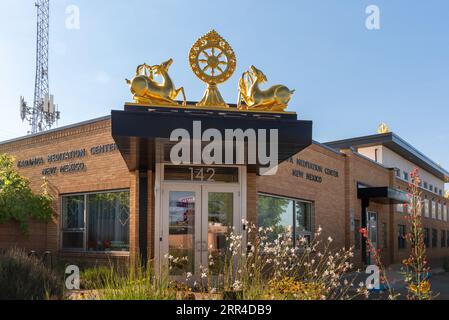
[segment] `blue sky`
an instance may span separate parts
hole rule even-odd
[[[375,133],[379,122],[384,121],[398,134],[444,167],[449,167],[449,0],[408,1],[396,0],[244,1],[215,1],[71,0],[51,0],[50,87],[63,114],[59,126],[109,114],[111,109],[120,109],[131,97],[123,79],[132,77],[136,66],[144,62],[155,64],[172,57],[174,61],[170,72],[177,86],[184,86],[188,100],[200,100],[205,87],[190,70],[187,59],[188,50],[199,36],[214,28],[230,43],[237,55],[237,71],[228,82],[219,87],[226,101],[235,103],[238,77],[249,65],[254,64],[268,76],[269,84],[281,83],[296,90],[289,109],[296,111],[300,118],[314,121],[314,138],[319,142]],[[0,0],[0,140],[24,135],[28,127],[19,119],[18,102],[21,94],[32,104],[35,67],[35,9],[33,0]],[[365,28],[365,8],[372,4],[379,6],[381,15],[381,29],[373,32]],[[65,27],[66,7],[72,3],[80,8],[80,30],[70,30]]]

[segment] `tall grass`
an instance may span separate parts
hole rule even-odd
[[[150,261],[146,267],[139,263],[135,266],[131,266],[128,271],[124,273],[116,272],[104,273],[103,288],[98,291],[99,298],[103,300],[176,300],[176,291],[171,288],[167,272],[164,272],[159,276],[155,273],[152,267]]]

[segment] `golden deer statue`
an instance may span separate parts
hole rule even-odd
[[[252,65],[249,71],[244,72],[239,82],[239,94],[237,104],[238,109],[254,109],[264,111],[284,111],[288,105],[288,104],[294,91],[283,85],[276,85],[266,90],[261,90],[258,85],[267,81],[267,78],[264,73]],[[242,105],[242,101],[245,102],[246,105]]]
[[[176,89],[168,73],[169,68],[174,60],[170,59],[158,65],[150,66],[146,64],[139,65],[137,68],[135,77],[131,80],[126,79],[126,81],[129,86],[135,102],[140,103],[159,105],[178,105],[178,101],[174,101],[181,92],[183,96],[183,101],[182,105],[186,106],[186,98],[183,86],[177,89]],[[162,82],[158,82],[154,80],[154,75],[162,77]]]

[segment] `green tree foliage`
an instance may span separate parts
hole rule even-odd
[[[29,185],[29,180],[19,174],[14,168],[14,159],[8,155],[4,154],[0,156],[0,225],[9,221],[14,221],[18,223],[21,231],[24,235],[28,233],[28,219],[32,218],[38,221],[47,222],[51,219],[54,213],[52,206],[52,197],[49,195],[46,181],[42,184],[43,194],[34,194]]]

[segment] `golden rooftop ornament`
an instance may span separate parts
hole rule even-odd
[[[220,93],[217,86],[230,78],[236,70],[237,61],[233,50],[227,41],[222,38],[214,29],[195,41],[189,53],[189,63],[192,70],[198,78],[207,84],[207,88],[202,99],[196,105],[197,107],[214,108],[229,108]],[[179,106],[177,98],[181,93],[183,97],[182,106],[190,109],[193,105],[187,106],[185,93],[183,87],[176,88],[168,72],[174,60],[170,59],[160,64],[151,66],[145,63],[138,66],[134,77],[130,80],[126,79],[133,97],[134,103],[152,106]],[[246,110],[257,112],[275,112],[284,113],[294,92],[283,85],[276,85],[264,90],[259,88],[260,84],[267,82],[267,78],[263,72],[252,65],[249,70],[244,72],[238,83],[238,97],[237,108],[232,108],[232,111]],[[156,75],[161,80],[155,80]]]
[[[239,88],[239,92],[237,104],[238,109],[252,109],[262,111],[284,111],[287,107],[290,100],[295,90],[291,90],[283,85],[275,85],[266,90],[261,90],[258,85],[267,82],[267,78],[263,72],[252,65],[249,70],[243,73],[242,77],[240,78],[238,86]],[[242,101],[246,103],[246,105],[242,105]]]
[[[131,80],[126,79],[127,84],[130,86],[130,90],[133,95],[133,98],[136,103],[140,103],[153,105],[174,106],[179,105],[175,100],[181,92],[183,96],[183,106],[186,106],[186,98],[183,86],[177,89],[176,89],[168,73],[169,68],[174,60],[170,59],[158,65],[150,66],[145,63],[137,67],[135,77]],[[162,82],[160,83],[154,80],[154,75],[162,77]]]
[[[446,190],[445,193],[445,198],[449,199],[449,190]]]
[[[192,70],[199,79],[208,84],[208,86],[202,99],[195,105],[202,107],[229,107],[223,99],[218,89],[217,84],[222,83],[229,79],[235,71],[236,65],[236,57],[232,48],[215,30],[212,30],[195,42],[189,53],[189,62]]]
[[[390,127],[389,129],[388,125],[383,122],[378,126],[378,131],[377,129],[378,134],[385,134],[390,132]]]

